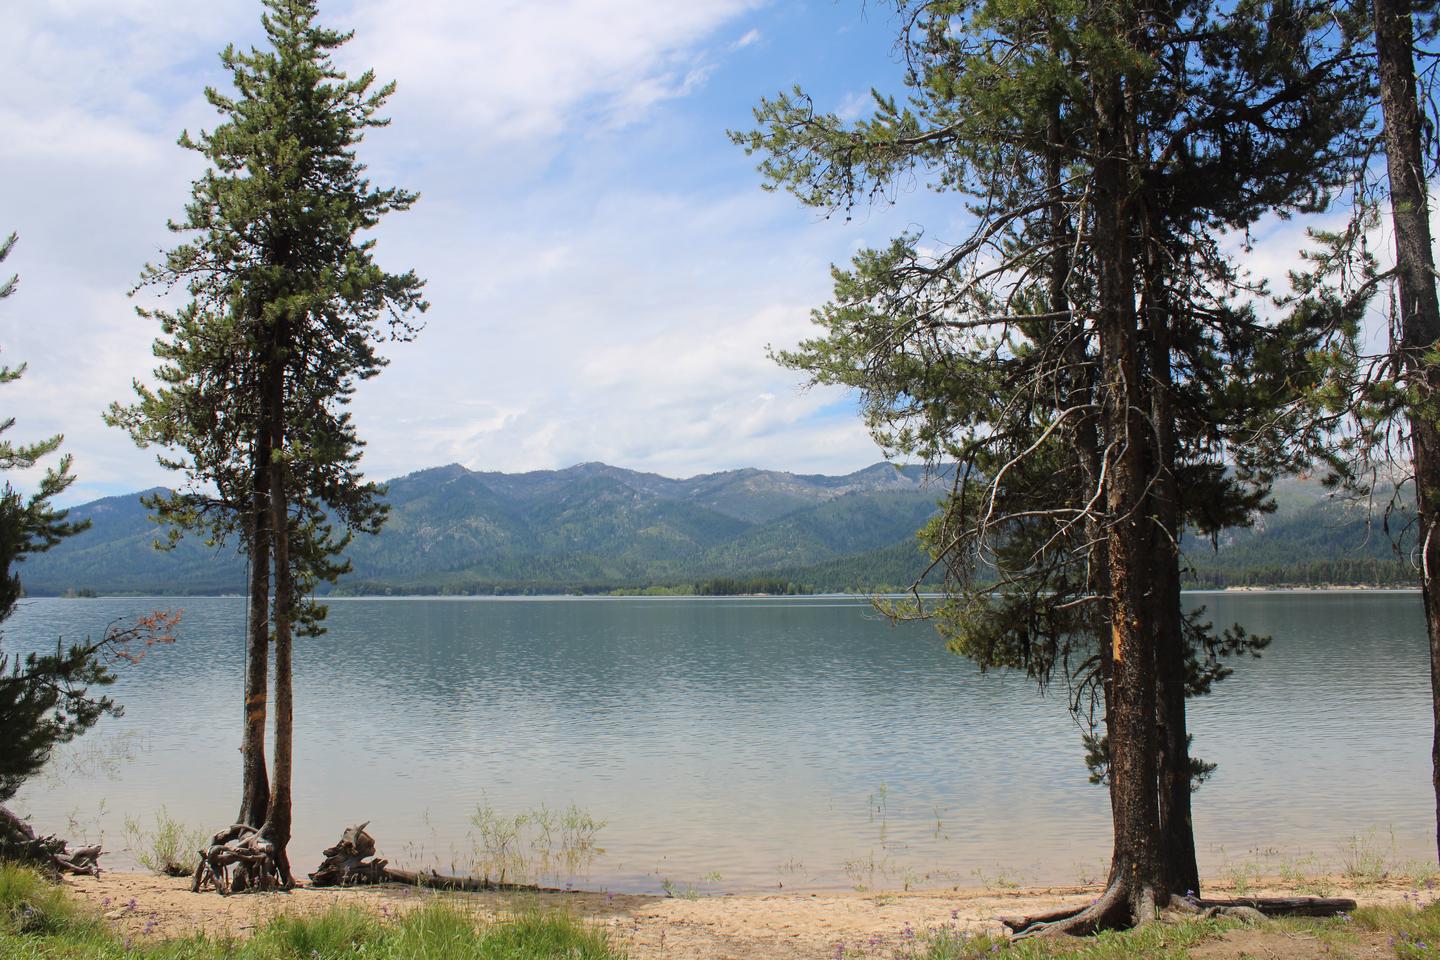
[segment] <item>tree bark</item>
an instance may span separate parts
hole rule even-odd
[[[286,462],[283,454],[285,430],[283,415],[284,364],[276,363],[278,370],[272,387],[274,391],[271,430],[277,452],[271,461],[269,500],[275,592],[273,615],[275,674],[275,717],[274,766],[269,806],[265,820],[265,836],[274,846],[274,862],[282,884],[286,889],[294,885],[287,849],[291,833],[293,713],[292,654],[292,630],[294,602],[289,536],[289,518]],[[276,342],[285,343],[284,326],[282,322]]]
[[[1151,409],[1155,462],[1151,465],[1150,514],[1154,521],[1152,563],[1155,639],[1158,811],[1161,846],[1160,860],[1166,887],[1173,893],[1200,894],[1200,880],[1195,850],[1191,801],[1191,765],[1186,710],[1186,651],[1182,608],[1179,541],[1182,515],[1179,486],[1175,470],[1177,455],[1171,357],[1173,317],[1162,250],[1152,228],[1145,231],[1144,321],[1148,335]]]
[[[251,508],[247,524],[250,533],[249,600],[247,628],[244,725],[242,739],[242,800],[236,822],[258,827],[263,823],[269,807],[270,793],[266,764],[265,745],[268,693],[270,563],[270,517],[268,492],[271,454],[268,426],[263,425],[257,438],[253,469]],[[268,395],[261,400],[262,417],[269,408]]]
[[[1400,349],[1412,392],[1409,418],[1417,502],[1423,598],[1429,643],[1432,696],[1432,781],[1436,799],[1436,843],[1440,856],[1440,587],[1434,580],[1440,572],[1440,532],[1436,528],[1440,503],[1440,434],[1431,408],[1440,392],[1440,370],[1424,356],[1440,338],[1440,304],[1437,295],[1426,183],[1423,169],[1422,130],[1413,54],[1412,6],[1410,0],[1374,0],[1373,10],[1392,217],[1396,248],[1400,321]]]
[[[1168,898],[1160,876],[1156,754],[1155,632],[1152,572],[1154,531],[1147,504],[1147,469],[1155,441],[1143,411],[1149,407],[1139,362],[1141,352],[1134,305],[1135,289],[1124,143],[1122,136],[1123,99],[1117,84],[1101,93],[1100,113],[1110,135],[1103,138],[1095,178],[1095,227],[1099,274],[1098,304],[1102,358],[1106,441],[1113,451],[1106,497],[1110,630],[1107,720],[1110,739],[1110,788],[1114,837],[1109,887],[1094,918],[1097,926],[1146,922]]]

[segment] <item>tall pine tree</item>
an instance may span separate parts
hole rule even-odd
[[[235,87],[230,94],[207,88],[206,97],[223,119],[214,130],[179,141],[211,164],[193,186],[185,217],[170,227],[188,238],[142,275],[142,286],[183,287],[190,299],[179,310],[140,310],[160,322],[158,388],[136,384],[137,403],[112,407],[109,417],[142,444],[162,446],[161,463],[186,475],[181,493],[154,498],[149,505],[174,531],[199,530],[218,540],[237,536],[250,561],[250,608],[243,736],[244,775],[240,816],[274,844],[279,882],[292,883],[285,850],[290,837],[292,760],[292,637],[320,630],[325,608],[306,598],[317,580],[333,580],[348,568],[338,557],[353,532],[376,532],[385,516],[377,488],[358,471],[362,445],[345,408],[358,382],[376,375],[386,362],[376,350],[385,339],[409,339],[416,332],[423,282],[412,272],[388,273],[374,262],[374,240],[362,238],[385,214],[409,208],[417,195],[397,188],[375,188],[354,153],[367,131],[388,123],[379,113],[395,85],[376,85],[370,71],[350,80],[330,58],[352,35],[318,26],[314,0],[264,0],[267,49],[225,50],[220,57]],[[273,641],[275,746],[273,774],[265,777],[264,740],[268,698],[267,652]]]
[[[1375,56],[1379,85],[1391,219],[1396,253],[1397,323],[1398,336],[1393,346],[1398,373],[1405,387],[1404,417],[1408,425],[1418,521],[1417,538],[1423,602],[1427,628],[1432,699],[1432,783],[1435,796],[1437,852],[1440,848],[1440,579],[1440,440],[1440,311],[1428,198],[1429,164],[1423,148],[1427,136],[1433,138],[1433,120],[1424,116],[1415,67],[1417,36],[1412,0],[1372,0]],[[1433,17],[1433,6],[1422,4]]]
[[[948,570],[948,599],[931,612],[955,648],[982,662],[1071,680],[1077,703],[1093,690],[1104,705],[1104,733],[1092,742],[1111,789],[1114,842],[1109,885],[1099,901],[1072,915],[1039,918],[1033,928],[1081,931],[1145,920],[1171,897],[1198,884],[1188,812],[1193,763],[1183,722],[1183,692],[1201,690],[1223,673],[1218,656],[1258,646],[1241,631],[1216,635],[1179,611],[1179,532],[1240,523],[1263,504],[1269,476],[1285,463],[1289,417],[1282,403],[1286,378],[1301,376],[1309,329],[1263,324],[1246,305],[1247,284],[1219,251],[1218,232],[1244,228],[1268,210],[1318,208],[1345,159],[1331,149],[1336,132],[1354,120],[1341,31],[1328,32],[1320,5],[1099,0],[920,0],[900,3],[909,102],[877,94],[875,116],[852,125],[816,111],[800,91],[761,104],[758,130],[736,138],[761,156],[766,179],[820,208],[845,208],[916,172],[966,198],[977,226],[967,241],[935,251],[908,235],[836,272],[835,298],[815,315],[823,333],[783,359],[821,381],[859,388],[871,429],[889,451],[957,464],[948,506],[925,533],[934,557]],[[977,568],[995,573],[999,583],[972,579]]]
[[[1357,164],[1352,219],[1342,231],[1314,233],[1318,248],[1306,252],[1310,264],[1295,274],[1298,310],[1331,317],[1340,342],[1329,349],[1340,359],[1329,368],[1336,372],[1316,395],[1321,407],[1345,419],[1322,455],[1334,469],[1330,481],[1369,501],[1378,490],[1390,489],[1384,526],[1418,572],[1427,627],[1432,698],[1432,778],[1435,797],[1437,852],[1440,848],[1440,582],[1440,414],[1440,296],[1437,289],[1428,186],[1436,171],[1435,132],[1437,120],[1433,92],[1423,89],[1422,73],[1433,75],[1434,53],[1425,48],[1438,32],[1434,0],[1374,0],[1360,8],[1370,16],[1351,26],[1363,48],[1360,60],[1374,70],[1375,125],[1359,125],[1349,134],[1367,159],[1376,152],[1385,162]],[[1352,332],[1377,294],[1388,289],[1389,340],[1374,354],[1356,346]],[[1381,272],[1367,237],[1387,206],[1394,247],[1395,266]],[[1413,482],[1415,515],[1391,517],[1392,512],[1410,512],[1398,493]],[[1432,62],[1429,70],[1416,69],[1422,57]]]

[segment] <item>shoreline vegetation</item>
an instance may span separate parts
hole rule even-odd
[[[1217,877],[1205,886],[1236,897],[1309,894],[1315,882],[1360,900],[1360,908],[1339,918],[1244,921],[1184,917],[1090,940],[1007,941],[998,917],[1084,903],[1101,891],[1099,885],[880,892],[657,896],[600,892],[482,893],[437,892],[394,884],[370,887],[316,888],[228,897],[191,895],[186,879],[107,871],[99,877],[72,877],[53,887],[29,871],[0,864],[0,953],[21,958],[102,957],[120,960],[240,957],[258,960],[346,957],[473,957],[669,960],[792,958],[871,960],[964,960],[971,958],[1180,958],[1428,956],[1440,924],[1433,877]]]

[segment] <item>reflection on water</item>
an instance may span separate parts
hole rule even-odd
[[[381,853],[398,866],[517,873],[619,890],[886,887],[1073,880],[1104,871],[1110,821],[1105,793],[1087,782],[1077,730],[1061,696],[1044,697],[1023,677],[987,675],[947,652],[929,626],[888,624],[862,602],[832,599],[352,599],[332,601],[329,633],[296,647],[295,864],[309,869],[346,826],[369,819]],[[1431,849],[1428,671],[1419,599],[1409,593],[1190,595],[1218,623],[1240,622],[1276,643],[1191,708],[1197,753],[1221,766],[1197,796],[1196,826],[1203,869],[1214,871],[1266,848],[1336,863],[1348,838],[1370,832],[1401,857],[1420,857]],[[119,845],[123,816],[166,806],[173,817],[211,830],[230,821],[238,802],[244,603],[243,598],[28,600],[6,629],[8,645],[98,632],[114,619],[176,604],[186,609],[177,644],[128,669],[113,690],[128,712],[77,742],[78,754],[20,795],[43,829],[63,831],[71,814]],[[560,820],[568,810],[598,825],[589,840],[594,862],[564,863]]]

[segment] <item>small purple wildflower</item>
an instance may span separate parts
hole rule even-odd
[[[958,909],[952,909],[950,916],[952,920],[958,920]]]

